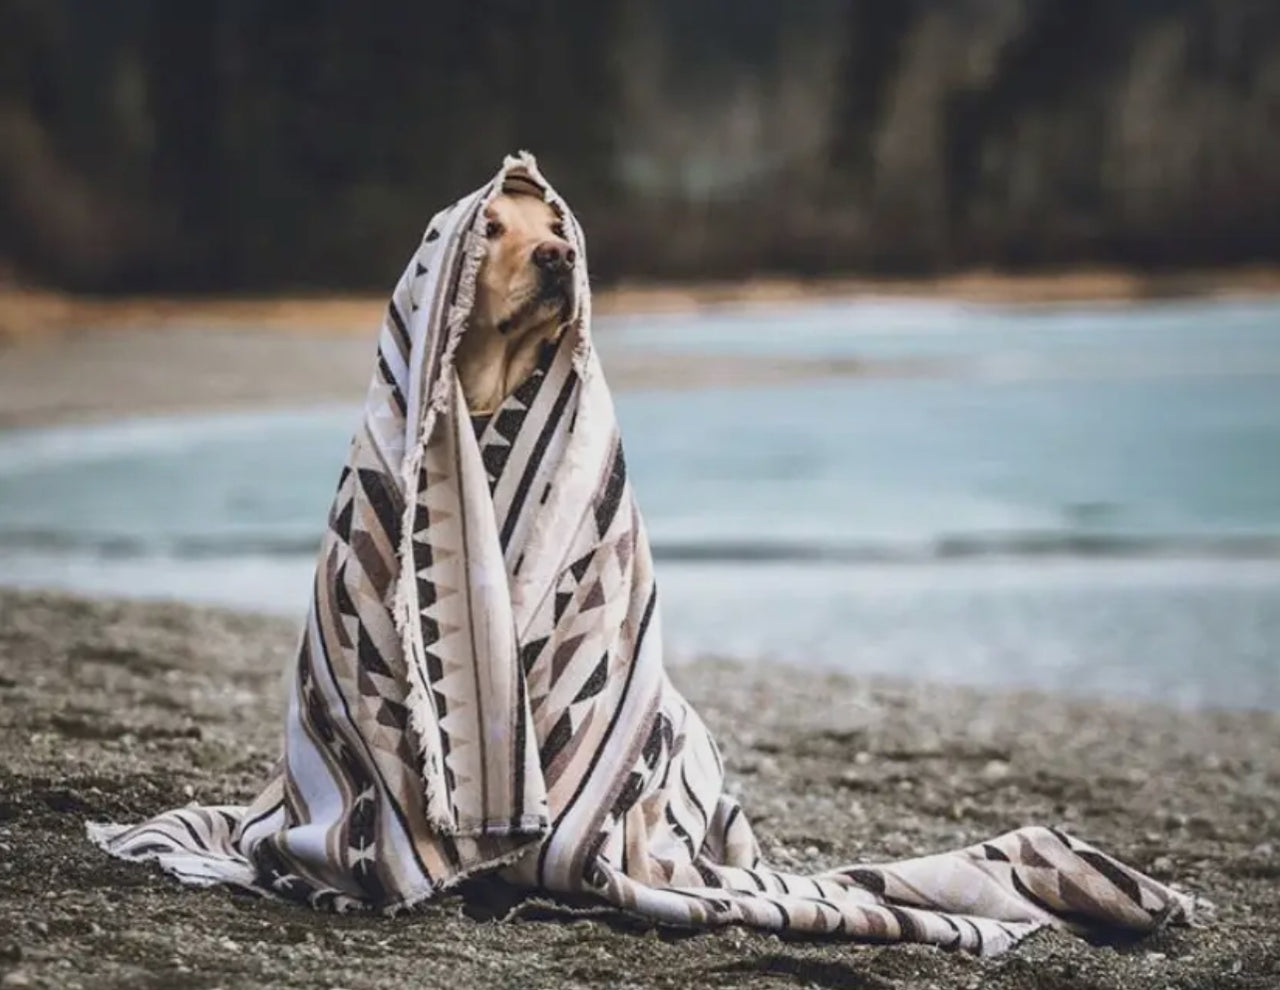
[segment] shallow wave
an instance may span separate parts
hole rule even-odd
[[[1280,535],[1125,535],[1074,533],[1019,533],[943,536],[919,545],[836,544],[789,542],[654,543],[654,558],[678,561],[740,562],[882,562],[940,561],[989,557],[1018,558],[1065,557],[1094,558],[1190,557],[1266,559],[1280,557]]]
[[[1026,531],[1022,532],[946,535],[917,543],[839,543],[798,540],[653,540],[652,551],[656,560],[695,563],[901,563],[994,558],[1128,558],[1280,559],[1280,534],[1180,534],[1169,535]],[[0,550],[117,559],[167,558],[177,560],[201,560],[243,557],[284,558],[314,555],[319,545],[319,534],[231,534],[149,537],[42,530],[0,532]]]

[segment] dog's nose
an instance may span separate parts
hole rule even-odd
[[[544,241],[535,247],[532,255],[534,264],[542,270],[552,274],[563,274],[569,272],[573,267],[576,257],[574,249],[566,243],[557,241]]]

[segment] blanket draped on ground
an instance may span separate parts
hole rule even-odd
[[[729,924],[884,941],[909,940],[993,953],[1044,925],[1142,930],[1192,919],[1192,900],[1055,829],[1024,828],[960,851],[799,877],[762,865],[751,826],[725,788],[720,756],[706,728],[667,678],[650,548],[629,480],[611,398],[591,343],[589,294],[581,229],[526,154],[508,159],[491,182],[434,217],[390,300],[362,418],[343,467],[317,565],[310,608],[290,683],[283,756],[273,777],[251,806],[184,807],[134,827],[90,825],[90,836],[110,853],[131,860],[151,859],[192,884],[224,883],[328,907],[406,908],[484,870],[550,894],[584,894],[656,922],[695,927]],[[451,363],[468,316],[484,251],[482,207],[512,185],[541,192],[561,214],[579,257],[575,307],[565,332],[535,372],[485,421],[469,416]]]

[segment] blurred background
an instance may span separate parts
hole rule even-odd
[[[1099,263],[1188,268],[1274,259],[1280,251],[1280,6],[1268,0],[747,0],[730,5],[699,0],[559,0],[477,3],[212,0],[5,0],[0,6],[0,258],[15,276],[84,291],[382,288],[431,210],[473,188],[512,148],[530,147],[586,222],[597,278],[699,279],[773,272],[925,274],[981,265],[1005,269]]]
[[[655,546],[672,656],[726,655],[921,679],[1280,709],[1280,5],[1273,0],[745,0],[547,0],[537,3],[393,3],[388,0],[0,0],[0,582],[301,613],[316,543],[364,383],[383,300],[431,214],[487,180],[506,152],[528,147],[585,224],[601,305],[595,334],[617,397],[633,477]]]

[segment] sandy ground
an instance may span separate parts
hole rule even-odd
[[[970,988],[1060,990],[1091,988],[1272,988],[1280,986],[1280,715],[1194,713],[864,681],[705,660],[673,672],[722,742],[729,772],[774,863],[809,870],[954,847],[1030,822],[1059,824],[1160,878],[1176,880],[1220,903],[1218,918],[1209,928],[1169,930],[1139,942],[1093,946],[1059,933],[1042,933],[990,962],[922,947],[871,947],[787,940],[736,929],[695,935],[648,929],[609,914],[586,919],[533,918],[497,923],[495,894],[481,885],[403,918],[338,917],[218,891],[189,891],[148,867],[113,862],[84,839],[85,819],[133,821],[188,801],[242,801],[251,797],[276,753],[281,668],[295,642],[290,622],[175,605],[90,602],[69,597],[6,592],[0,603],[0,987],[733,987]]]
[[[1089,268],[1040,273],[1017,274],[981,270],[920,279],[826,278],[807,280],[761,276],[743,281],[681,285],[620,285],[599,289],[592,295],[596,314],[678,312],[727,305],[760,305],[866,296],[941,299],[1014,305],[1135,301],[1156,298],[1280,295],[1280,266],[1261,265],[1212,270],[1155,273]],[[242,298],[88,297],[0,284],[0,339],[30,339],[65,331],[105,328],[257,327],[273,330],[366,333],[380,316],[386,294]]]
[[[368,382],[371,340],[383,316],[385,297],[167,298],[161,297],[100,299],[0,286],[0,428],[196,409],[278,406],[330,401],[357,402]],[[873,296],[944,299],[1013,305],[1112,303],[1173,296],[1280,296],[1280,268],[1263,267],[1154,276],[1099,269],[1030,276],[977,272],[921,281],[825,280],[814,282],[761,278],[746,282],[677,287],[616,286],[595,294],[596,313],[673,312],[728,306],[783,305],[793,302]],[[606,332],[596,339],[614,388],[740,386],[832,377],[932,374],[940,370],[923,361],[870,364],[862,361],[716,355],[642,353],[611,345]]]

